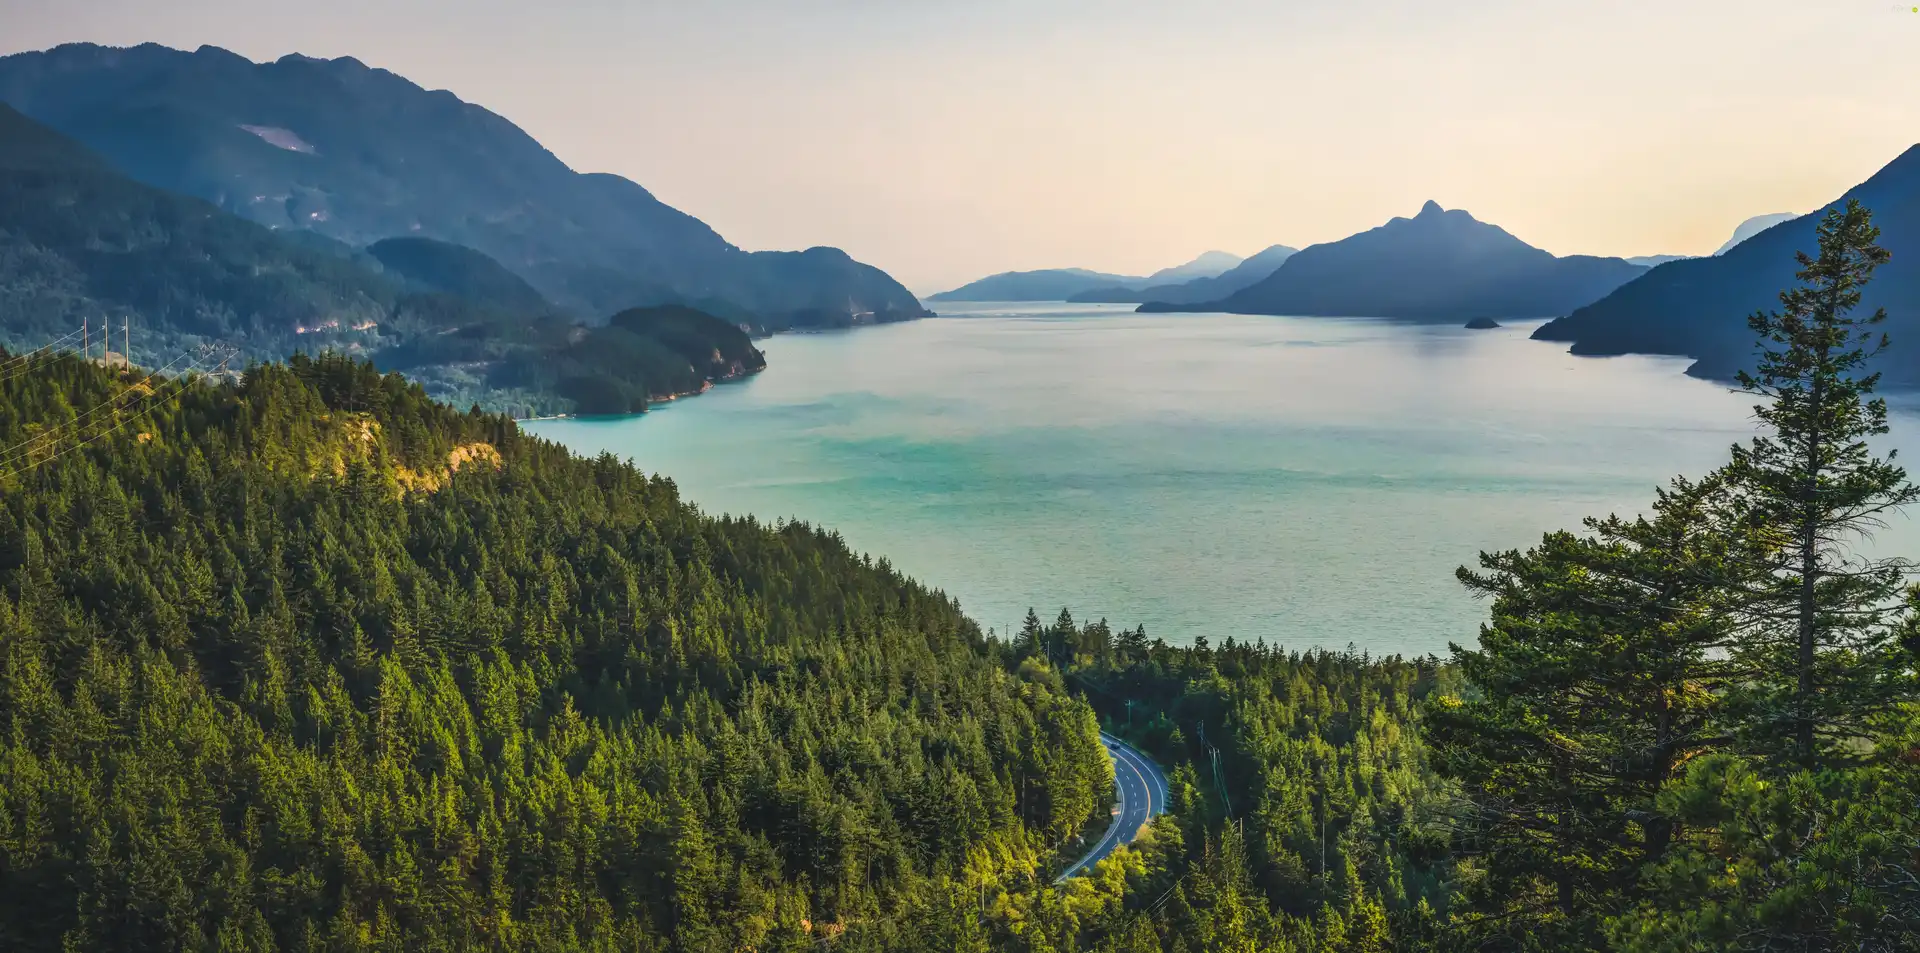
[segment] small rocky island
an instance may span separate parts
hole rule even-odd
[[[1495,320],[1489,317],[1478,317],[1470,320],[1463,326],[1467,329],[1473,329],[1478,330],[1498,328],[1502,326]]]

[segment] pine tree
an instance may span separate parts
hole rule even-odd
[[[1754,408],[1764,432],[1745,446],[1735,445],[1726,474],[1740,491],[1746,524],[1771,543],[1772,554],[1754,562],[1738,596],[1745,627],[1737,654],[1748,674],[1735,697],[1744,714],[1744,735],[1750,750],[1767,753],[1786,764],[1811,767],[1835,756],[1862,736],[1868,716],[1884,708],[1892,682],[1883,677],[1889,643],[1888,626],[1908,561],[1864,558],[1855,548],[1888,512],[1920,498],[1901,466],[1872,454],[1866,438],[1888,433],[1886,401],[1871,397],[1880,375],[1865,368],[1889,341],[1873,328],[1885,320],[1885,310],[1854,314],[1874,269],[1889,260],[1867,208],[1851,200],[1844,208],[1831,209],[1818,227],[1818,255],[1798,254],[1800,286],[1780,293],[1781,311],[1756,313],[1748,322],[1761,339],[1757,371],[1738,375],[1743,390],[1766,401]]]
[[[1479,693],[1472,700],[1444,699],[1429,715],[1430,739],[1445,769],[1461,782],[1470,805],[1468,847],[1482,856],[1487,871],[1468,922],[1511,949],[1596,944],[1605,914],[1632,901],[1640,865],[1659,856],[1671,835],[1670,824],[1653,808],[1659,792],[1684,760],[1711,747],[1718,667],[1714,660],[1731,633],[1716,604],[1730,566],[1742,561],[1739,537],[1722,532],[1725,489],[1719,480],[1676,481],[1659,495],[1649,518],[1587,520],[1590,536],[1551,532],[1531,551],[1482,554],[1483,574],[1461,569],[1458,576],[1472,591],[1493,597],[1492,616],[1475,651],[1453,646],[1454,660]]]
[[[1043,649],[1044,629],[1036,612],[1030,607],[1020,629],[1013,637],[1012,646],[1016,654],[1022,657],[1040,653]]]

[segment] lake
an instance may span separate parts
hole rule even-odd
[[[1750,433],[1750,398],[1681,374],[1687,361],[1661,357],[1573,358],[1560,345],[1527,340],[1537,321],[1486,331],[1363,320],[1219,315],[1135,315],[1128,306],[1045,304],[944,305],[942,318],[840,332],[785,335],[761,342],[771,366],[760,375],[629,418],[541,421],[526,428],[588,455],[608,451],[675,480],[685,496],[709,511],[805,520],[838,529],[851,544],[956,597],[980,624],[1004,631],[1034,607],[1047,622],[1062,608],[1183,644],[1198,636],[1405,654],[1445,653],[1448,641],[1471,643],[1486,609],[1459,586],[1452,572],[1484,550],[1529,547],[1546,530],[1577,526],[1583,516],[1639,512],[1670,475],[1705,473]],[[1920,555],[1920,532],[1899,516],[1875,546]],[[1895,420],[1897,442],[1920,430],[1904,412]]]

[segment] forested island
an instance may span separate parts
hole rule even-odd
[[[1713,473],[1672,481],[1641,518],[1601,517],[1521,551],[1485,553],[1460,581],[1489,600],[1489,620],[1443,661],[1206,638],[1180,645],[1069,614],[985,633],[949,598],[808,524],[708,517],[683,501],[670,480],[526,436],[507,417],[435,403],[418,384],[340,354],[250,366],[242,378],[166,377],[39,352],[0,359],[0,949],[47,950],[1236,951],[1913,950],[1920,940],[1920,601],[1905,584],[1909,564],[1852,557],[1848,540],[1920,497],[1902,469],[1868,450],[1887,418],[1864,364],[1885,343],[1859,292],[1888,257],[1865,208],[1854,202],[1825,216],[1793,287],[1750,322],[1763,356],[1740,381],[1757,403],[1761,433]],[[1113,780],[1097,735],[1104,726],[1167,767],[1171,810],[1134,844],[1056,888],[1051,877],[1106,824]]]

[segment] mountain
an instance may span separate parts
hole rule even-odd
[[[1229,271],[1244,261],[1239,256],[1219,250],[1210,250],[1183,264],[1159,270],[1146,277],[1145,282],[1151,285],[1180,283],[1196,279],[1214,277]]]
[[[1243,264],[1243,260],[1229,253],[1215,250],[1206,252],[1183,264],[1162,269],[1147,276],[1114,275],[1078,268],[1049,269],[1000,273],[970,282],[958,288],[928,296],[930,301],[1034,301],[1097,300],[1104,301],[1141,300],[1118,298],[1083,298],[1086,293],[1109,288],[1134,289],[1163,284],[1173,284],[1220,275]]]
[[[1650,255],[1648,256],[1634,256],[1624,259],[1630,263],[1649,268],[1673,261],[1685,259],[1694,256],[1678,255]]]
[[[10,344],[43,343],[79,326],[83,318],[130,313],[141,318],[143,341],[169,349],[211,341],[238,344],[252,353],[269,355],[313,345],[365,352],[406,331],[414,316],[402,306],[403,289],[340,253],[282,239],[265,227],[230,215],[205,202],[131,181],[85,147],[0,103],[0,261],[0,332]]]
[[[1133,286],[1145,281],[1145,277],[1112,275],[1076,268],[1064,268],[1000,273],[973,281],[954,289],[928,296],[928,301],[1057,301],[1066,300],[1083,291],[1116,285]]]
[[[1275,244],[1242,261],[1231,269],[1216,276],[1198,278],[1178,284],[1160,284],[1137,288],[1113,286],[1083,292],[1070,298],[1074,302],[1140,303],[1149,301],[1172,303],[1194,303],[1222,299],[1269,276],[1297,250],[1288,246]]]
[[[1797,283],[1796,253],[1816,249],[1815,228],[1827,209],[1856,198],[1871,209],[1881,233],[1879,243],[1893,254],[1890,264],[1879,269],[1864,290],[1862,308],[1885,307],[1888,311],[1887,332],[1904,345],[1891,351],[1893,362],[1883,368],[1888,384],[1920,387],[1920,346],[1920,320],[1920,215],[1920,145],[1916,145],[1826,207],[1765,229],[1715,256],[1668,263],[1535,331],[1535,339],[1568,342],[1574,354],[1595,355],[1646,353],[1681,355],[1696,359],[1688,373],[1723,381],[1750,364],[1755,342],[1745,320],[1751,313],[1778,307],[1777,293]]]
[[[380,240],[365,250],[383,266],[384,270],[414,287],[430,292],[454,295],[512,310],[531,311],[551,311],[552,305],[526,281],[483,253],[461,246],[428,238],[405,237]]]
[[[1748,239],[1776,225],[1798,217],[1793,213],[1770,213],[1749,218],[1737,226],[1731,237],[1713,254],[1722,255]]]
[[[401,235],[437,239],[482,251],[525,279],[548,299],[591,318],[643,304],[695,303],[776,329],[796,324],[894,320],[927,315],[913,295],[882,272],[824,248],[792,256],[739,250],[697,219],[661,202],[641,186],[615,175],[576,173],[508,120],[443,91],[428,91],[393,73],[347,58],[324,60],[295,55],[260,64],[212,46],[188,52],[151,44],[125,49],[76,44],[0,58],[0,100],[90,146],[135,179],[211,202],[226,211],[279,230],[306,229],[358,247]]]
[[[229,349],[239,364],[331,349],[372,359],[385,368],[403,370],[445,399],[542,411],[631,412],[656,399],[699,390],[713,379],[753,372],[765,364],[734,322],[677,307],[663,316],[593,328],[578,328],[525,283],[479,251],[419,238],[377,243],[364,253],[313,233],[275,231],[196,199],[132,181],[86,147],[0,104],[0,341],[17,353],[67,341],[80,326],[110,317],[133,332],[134,360],[145,366],[190,366],[203,345]]]
[[[714,381],[742,377],[765,369],[765,358],[736,323],[681,305],[662,305],[621,311],[600,327],[573,327],[543,323],[506,339],[524,344],[492,364],[484,379],[490,387],[513,393],[552,394],[567,402],[575,413],[587,415],[616,415],[642,412],[656,401],[704,391]],[[412,374],[420,373],[412,364],[391,358],[385,364]],[[452,355],[438,355],[440,366],[462,366]]]
[[[1453,322],[1476,317],[1521,318],[1550,316],[1594,300],[1646,270],[1621,259],[1580,256],[1557,257],[1523,242],[1495,225],[1479,222],[1463,210],[1445,210],[1429,200],[1414,218],[1395,218],[1384,225],[1335,242],[1311,246],[1290,256],[1270,276],[1219,301],[1180,305],[1148,303],[1140,311],[1199,310],[1243,313],[1381,317]]]

